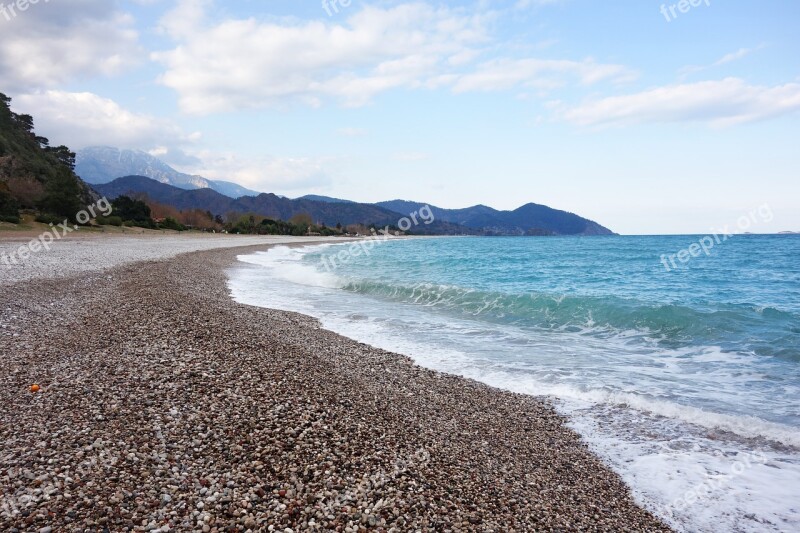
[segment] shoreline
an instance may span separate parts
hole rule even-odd
[[[547,402],[535,397],[502,391],[477,382],[421,368],[404,356],[373,348],[323,329],[312,317],[237,304],[228,294],[226,271],[241,253],[267,249],[261,245],[181,254],[168,260],[134,263],[57,280],[21,281],[5,287],[0,299],[0,441],[0,486],[6,509],[15,505],[21,512],[10,519],[0,505],[0,527],[8,529],[107,527],[112,530],[260,530],[274,524],[275,529],[356,531],[360,528],[389,531],[416,529],[501,531],[558,528],[610,530],[669,531],[667,526],[634,503],[627,485],[595,456]],[[38,382],[44,391],[33,396],[26,388]]]
[[[356,240],[344,238],[274,236],[245,236],[201,233],[184,235],[178,234],[155,235],[137,234],[119,234],[107,235],[95,233],[84,233],[77,235],[69,235],[51,244],[49,249],[41,249],[37,252],[32,252],[24,259],[19,259],[18,250],[35,238],[30,236],[0,235],[0,283],[14,283],[41,278],[44,273],[49,278],[67,278],[89,272],[100,272],[127,264],[167,260],[181,254],[207,250],[254,246],[290,245],[297,244],[307,245],[331,243],[342,244]],[[12,256],[17,262],[8,261]]]

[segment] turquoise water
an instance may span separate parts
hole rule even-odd
[[[336,274],[348,280],[345,290],[432,307],[439,311],[482,320],[548,330],[586,331],[588,335],[633,332],[669,348],[716,345],[727,351],[775,358],[800,363],[800,238],[792,236],[739,236],[713,252],[713,256],[693,258],[683,269],[666,271],[659,257],[686,247],[699,238],[683,237],[575,238],[530,239],[505,238],[451,239],[444,246],[438,241],[407,241],[380,248],[336,270]],[[311,262],[326,252],[309,255]]]
[[[551,397],[598,453],[620,472],[642,501],[683,530],[711,531],[726,519],[730,531],[800,530],[800,510],[795,497],[800,482],[800,236],[737,236],[673,269],[661,261],[700,240],[701,236],[554,238],[459,238],[380,241],[364,245],[319,246],[301,250],[284,248],[240,258],[246,265],[231,274],[232,295],[242,302],[308,313],[321,319],[326,327],[373,345],[408,354],[424,366],[477,379],[505,389]],[[704,496],[700,505],[682,505],[684,493],[720,476],[727,482]]]

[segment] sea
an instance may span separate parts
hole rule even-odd
[[[410,356],[421,366],[478,380],[498,388],[548,399],[594,452],[625,480],[637,501],[680,531],[800,531],[800,235],[737,235],[699,251],[693,244],[710,240],[701,236],[504,237],[374,238],[357,243],[328,244],[301,248],[280,247],[243,256],[229,274],[229,287],[235,300],[247,304],[304,313],[318,318],[324,327],[367,344]]]

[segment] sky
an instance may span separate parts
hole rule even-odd
[[[74,149],[99,145],[147,151],[183,172],[236,182],[256,190],[291,196],[319,194],[366,202],[405,198],[451,209],[481,204],[507,210],[532,202],[574,212],[624,234],[709,233],[751,216],[750,232],[800,231],[800,1],[693,0],[664,2],[659,0],[528,0],[457,2],[246,0],[231,2],[201,0],[0,0],[0,91],[13,98],[12,109],[35,116],[37,133]]]

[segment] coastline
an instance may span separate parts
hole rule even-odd
[[[312,317],[237,304],[229,297],[225,272],[242,252],[266,249],[262,245],[187,253],[166,260],[133,263],[56,279],[28,279],[4,286],[0,301],[0,441],[4,442],[0,456],[0,528],[20,530],[106,528],[114,531],[268,529],[357,531],[361,528],[403,531],[413,529],[503,531],[560,528],[595,530],[669,531],[668,527],[635,504],[622,480],[599,460],[545,400],[499,390],[474,381],[417,367],[406,357],[367,346],[325,330]],[[32,382],[43,386],[40,395],[27,392]]]

